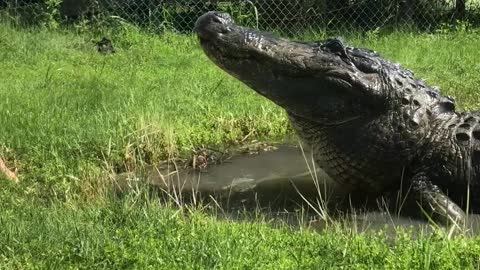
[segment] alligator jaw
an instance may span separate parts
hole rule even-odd
[[[288,113],[314,121],[321,122],[339,123],[358,115],[354,105],[362,99],[370,104],[372,100],[365,92],[380,92],[382,79],[376,72],[368,74],[360,70],[348,56],[342,43],[336,40],[331,43],[308,43],[294,42],[276,37],[271,34],[243,27],[236,25],[228,14],[213,12],[209,12],[198,18],[194,29],[207,56],[216,64],[226,72],[238,79],[257,92],[285,109]],[[362,114],[367,112],[362,110]]]
[[[236,25],[228,14],[215,12],[209,12],[198,18],[194,30],[198,35],[201,44],[208,56],[228,72],[235,73],[235,68],[227,61],[232,59],[237,61],[241,60],[249,62],[263,62],[264,65],[271,64],[276,64],[284,67],[288,66],[289,71],[292,75],[298,72],[316,70],[326,72],[336,68],[341,65],[345,67],[349,67],[341,58],[329,53],[323,53],[318,46],[311,46],[311,44],[299,43],[276,37],[269,33],[254,30]]]

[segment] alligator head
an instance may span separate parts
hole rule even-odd
[[[224,70],[241,81],[260,94],[266,97],[285,109],[289,114],[317,122],[328,123],[341,123],[364,114],[373,113],[384,108],[386,91],[384,85],[382,73],[382,59],[371,51],[347,47],[338,39],[331,39],[324,42],[312,43],[293,42],[288,40],[276,37],[269,33],[262,32],[236,25],[228,14],[215,12],[209,12],[198,18],[195,27],[195,31],[205,52],[211,60]]]

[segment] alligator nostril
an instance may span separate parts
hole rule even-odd
[[[226,13],[221,13],[212,11],[204,14],[198,18],[195,24],[194,30],[201,39],[205,40],[209,40],[213,38],[217,38],[219,34],[225,34],[231,31],[231,27],[235,26],[232,18]]]

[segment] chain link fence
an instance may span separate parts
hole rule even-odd
[[[275,31],[290,35],[295,35],[309,30],[320,31],[355,30],[366,31],[387,28],[395,29],[409,27],[419,30],[431,31],[445,24],[449,24],[458,21],[467,21],[471,25],[480,25],[480,0],[239,0],[225,1],[175,0],[0,0],[0,8],[13,16],[24,18],[33,22],[53,16],[61,21],[71,21],[103,17],[118,18],[142,27],[157,30],[171,30],[184,33],[192,32],[195,20],[203,13],[212,10],[216,10],[230,13],[238,23],[264,30]]]

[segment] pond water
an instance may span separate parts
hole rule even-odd
[[[390,198],[367,202],[354,202],[342,192],[341,188],[334,184],[324,172],[313,163],[310,152],[299,147],[282,145],[271,151],[262,151],[256,154],[240,154],[232,157],[218,165],[209,165],[205,170],[183,169],[176,170],[173,165],[164,165],[157,168],[151,168],[146,176],[150,184],[163,190],[175,191],[175,197],[182,197],[188,200],[195,197],[212,198],[222,209],[221,216],[231,219],[248,219],[259,211],[271,221],[293,225],[307,224],[321,228],[325,227],[325,222],[321,221],[324,214],[320,209],[327,210],[330,214],[332,208],[342,209],[342,219],[359,231],[363,231],[383,229],[394,231],[396,227],[412,227],[423,231],[431,229],[425,219],[419,218],[419,213],[414,201],[406,202],[403,208],[409,208],[413,211],[402,211],[402,215],[395,214],[398,207],[385,206],[395,204],[397,198]],[[479,233],[480,215],[471,215],[466,226],[469,232]],[[323,201],[329,201],[329,207],[324,207]]]

